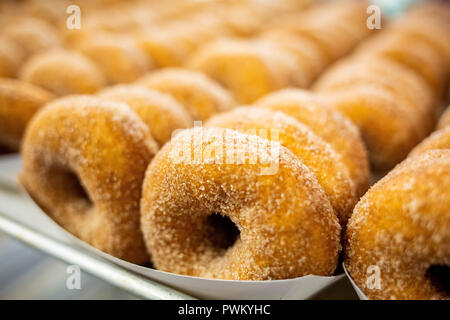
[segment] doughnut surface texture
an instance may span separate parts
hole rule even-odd
[[[144,182],[141,215],[141,224],[147,246],[156,267],[161,270],[187,275],[221,279],[249,280],[286,279],[310,274],[330,275],[335,271],[340,245],[340,225],[325,194],[312,173],[287,149],[267,140],[221,128],[195,128],[181,132],[161,149],[148,168]],[[235,237],[231,239],[224,225],[216,222],[228,218],[227,226],[235,224]],[[275,150],[279,150],[278,165],[274,166]]]
[[[354,281],[370,299],[450,299],[448,281],[450,262],[450,150],[435,150],[418,156],[407,159],[371,188],[356,206],[347,228],[347,240],[345,265]],[[371,266],[379,270],[380,281],[378,290],[368,277],[373,275],[373,270],[367,269]]]

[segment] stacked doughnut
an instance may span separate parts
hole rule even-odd
[[[345,264],[350,276],[369,299],[450,299],[449,273],[450,267],[450,151],[449,138],[447,133],[447,149],[440,145],[435,148],[426,141],[424,147],[418,147],[408,159],[403,162],[371,188],[356,206],[347,226]]]
[[[330,105],[347,115],[360,129],[368,149],[373,166],[378,169],[390,168],[403,159],[413,147],[429,134],[434,127],[443,94],[443,88],[448,82],[450,59],[450,29],[448,23],[450,7],[444,4],[438,4],[440,13],[435,15],[434,4],[413,9],[387,27],[377,35],[363,43],[354,54],[330,69],[315,83],[314,89],[325,97]]]
[[[290,16],[286,23],[275,26],[258,37],[250,39],[220,39],[204,46],[188,59],[187,66],[205,73],[232,91],[240,103],[250,103],[270,92],[285,87],[293,86],[298,87],[307,87],[325,67],[344,55],[355,46],[358,41],[368,35],[370,30],[366,26],[364,17],[367,3],[359,1],[347,1],[341,6],[333,2],[320,5],[300,14]]]

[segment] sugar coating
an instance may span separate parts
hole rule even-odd
[[[32,197],[54,221],[82,240],[105,252],[122,259],[136,263],[146,263],[148,259],[139,226],[139,204],[142,182],[147,165],[157,150],[157,146],[144,123],[126,104],[89,96],[69,96],[54,101],[40,111],[33,119],[27,129],[22,149],[23,169],[21,176],[21,182]]]
[[[53,49],[36,55],[29,59],[22,67],[20,71],[19,78],[25,81],[30,82],[47,90],[58,96],[73,94],[86,94],[93,93],[100,89],[104,84],[104,78],[100,71],[93,62],[86,57],[74,51],[62,49]]]
[[[261,175],[261,169],[266,167],[274,147],[274,142],[227,129],[215,128],[195,128],[183,131],[163,147],[151,163],[146,173],[141,204],[141,224],[146,244],[156,268],[175,273],[219,279],[253,280],[285,279],[310,274],[331,275],[335,269],[340,248],[340,226],[326,195],[313,174],[294,154],[284,147],[279,146],[279,167],[274,175]],[[217,245],[220,232],[207,223],[208,216],[216,212],[229,218],[240,231],[239,237],[231,247],[225,248]],[[246,156],[240,164],[221,162],[222,157],[229,149]],[[177,161],[179,153],[187,153],[192,159],[197,151],[202,154],[202,161],[187,164]],[[250,162],[254,157],[258,159],[258,163]]]
[[[345,258],[345,266],[356,283],[370,299],[449,299],[448,293],[438,289],[426,275],[429,267],[433,265],[450,266],[450,150],[434,150],[407,159],[371,188],[356,206],[347,228],[347,242]],[[367,269],[370,265],[379,267],[382,287],[378,290],[369,286]]]
[[[138,85],[118,85],[101,90],[98,94],[101,97],[127,103],[139,116],[149,128],[152,135],[160,146],[169,141],[174,130],[188,128],[193,125],[193,121],[189,113],[172,96]]]
[[[167,68],[162,70],[153,72],[138,80],[139,84],[158,91],[172,95],[181,105],[183,105],[195,120],[204,120],[208,118],[212,115],[218,112],[224,111],[233,107],[235,103],[229,92],[203,74],[197,72],[179,68]]]
[[[365,193],[369,186],[370,175],[367,152],[361,138],[357,127],[348,119],[336,110],[327,107],[325,103],[317,96],[309,92],[299,89],[284,89],[268,95],[255,102],[255,106],[283,112],[297,120],[308,127],[313,133],[320,137],[329,144],[340,157],[340,159],[347,167],[351,178],[356,188],[357,195],[360,196]]]
[[[19,80],[4,78],[0,78],[0,144],[14,150],[19,150],[23,134],[28,123],[37,110],[55,97],[52,94],[36,86]]]
[[[340,157],[331,146],[305,126],[293,118],[279,111],[254,107],[239,107],[228,112],[219,114],[209,119],[205,125],[209,127],[219,127],[233,129],[246,134],[253,134],[279,143],[294,153],[315,175],[319,183],[324,189],[340,221],[341,226],[345,226],[348,219],[357,201],[355,187],[349,175],[347,167],[340,161]]]
[[[428,137],[418,145],[411,151],[410,156],[414,156],[425,152],[429,150],[440,149],[450,149],[450,127],[448,126],[436,131]]]

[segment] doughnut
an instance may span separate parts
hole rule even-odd
[[[416,20],[406,16],[405,18],[396,20],[392,26],[392,27],[403,35],[410,39],[424,42],[435,49],[446,63],[449,68],[450,61],[450,43],[448,40],[450,37],[450,27],[440,25],[440,23],[434,19],[428,19],[424,17],[420,17],[420,22],[418,25]]]
[[[423,139],[424,135],[424,131],[420,124],[422,120],[419,115],[412,112],[410,105],[405,104],[387,91],[371,86],[360,85],[334,92],[326,92],[323,97],[329,105],[340,111],[349,118],[359,127],[362,137],[369,152],[370,161],[374,168],[380,170],[392,168],[396,164],[405,158],[409,151]]]
[[[214,116],[205,123],[206,127],[221,127],[236,130],[245,134],[253,134],[279,143],[294,153],[315,175],[318,182],[323,188],[342,226],[344,227],[357,201],[355,187],[351,179],[347,168],[340,160],[339,156],[332,147],[303,124],[281,112],[268,109],[253,107],[240,107]]]
[[[180,274],[210,278],[237,280],[263,280],[292,278],[310,274],[327,276],[332,275],[337,265],[340,246],[340,225],[326,196],[312,172],[289,150],[271,141],[232,130],[220,128],[197,128],[181,131],[157,153],[146,172],[141,203],[141,224],[145,242],[157,269]]]
[[[280,72],[280,65],[274,58],[274,53],[266,48],[257,45],[253,42],[249,42],[234,40],[219,40],[206,45],[202,47],[194,54],[189,59],[187,63],[188,68],[201,71],[227,88],[233,93],[237,101],[244,104],[253,102],[268,93],[289,85],[289,79],[286,78],[286,73]]]
[[[450,299],[448,278],[450,263],[450,150],[433,150],[415,157],[409,158],[372,187],[358,203],[348,223],[346,237],[345,267],[357,285],[369,299],[406,299],[410,300],[429,299]],[[374,276],[378,268],[379,286],[368,278]]]
[[[52,26],[45,21],[29,17],[18,17],[9,21],[6,26],[2,27],[1,34],[17,44],[23,51],[26,57],[28,57],[43,51],[60,46],[61,45],[61,41],[60,37]]]
[[[435,92],[437,96],[441,95],[444,84],[446,80],[446,74],[448,70],[446,63],[439,54],[433,47],[422,41],[415,40],[408,38],[406,33],[394,33],[383,34],[375,39],[360,47],[359,51],[364,51],[364,54],[386,57],[401,64],[406,66],[420,75],[424,78]]]
[[[169,31],[156,32],[154,31],[148,30],[137,35],[136,36],[136,41],[138,45],[150,60],[154,61],[154,62],[157,67],[169,67],[180,66],[187,57],[190,52],[186,44],[180,43],[175,41]]]
[[[448,126],[436,131],[424,140],[411,151],[410,156],[415,156],[413,155],[421,154],[429,150],[440,149],[450,149],[450,127]]]
[[[35,202],[59,225],[80,239],[100,250],[121,259],[135,263],[146,263],[149,259],[140,230],[139,215],[139,205],[142,183],[147,166],[157,150],[157,146],[146,126],[126,104],[83,95],[62,98],[51,103],[33,118],[26,132],[22,149],[23,171],[20,178],[23,185]]]
[[[81,52],[91,59],[103,73],[106,79],[109,84],[126,83],[132,82],[143,75],[150,70],[152,66],[152,62],[131,39],[125,37],[111,36],[100,37],[95,37],[81,48]]]
[[[234,106],[234,100],[230,94],[223,88],[212,80],[200,73],[179,68],[167,68],[162,70],[153,72],[139,79],[137,83],[151,89],[172,95],[179,103],[185,107],[195,120],[204,120],[208,118],[212,115],[218,112],[224,111]]]
[[[435,126],[437,110],[433,95],[429,88],[422,78],[407,68],[385,59],[351,59],[327,70],[314,85],[314,90],[319,92],[326,93],[332,91],[345,90],[349,90],[353,87],[362,85],[366,87],[370,87],[379,88],[376,90],[386,91],[395,97],[402,105],[409,106],[411,112],[418,115],[421,120],[418,128],[423,136],[427,136]]]
[[[169,95],[162,93],[136,85],[119,85],[104,89],[97,94],[102,98],[109,99],[121,102],[127,103],[139,116],[148,127],[152,135],[160,147],[169,140],[174,130],[188,128],[192,126],[192,120],[189,114],[180,104]]]
[[[9,39],[0,35],[0,77],[15,77],[24,57],[24,53],[22,49]]]
[[[86,57],[74,51],[56,49],[34,56],[23,65],[19,73],[19,77],[23,80],[32,83],[45,89],[59,96],[74,94],[93,93],[100,89],[104,84],[104,79],[99,69]]]
[[[367,152],[359,134],[358,129],[349,120],[336,110],[326,107],[324,103],[318,97],[311,93],[300,89],[285,89],[266,96],[256,102],[254,106],[280,111],[294,118],[301,123],[307,126],[311,131],[329,144],[339,156],[341,161],[347,168],[350,176],[356,189],[357,196],[362,196],[368,189],[370,180],[370,176]]]
[[[271,41],[276,44],[277,44],[282,48],[292,53],[304,65],[307,70],[306,71],[311,79],[311,81],[318,76],[327,65],[327,58],[320,48],[317,43],[305,37],[299,36],[292,31],[280,29],[273,29],[261,35],[263,40]]]
[[[450,107],[447,107],[445,112],[442,115],[439,121],[438,128],[440,129],[444,128],[448,126],[450,126]]]
[[[376,57],[366,57],[352,56],[349,58],[343,59],[332,67],[328,68],[313,85],[313,90],[320,91],[344,87],[351,85],[372,82],[380,83],[388,90],[413,102],[419,107],[421,106],[425,109],[431,109],[436,108],[436,99],[433,92],[425,80],[419,75],[405,66],[397,63],[388,59]]]
[[[13,150],[19,150],[23,134],[28,123],[37,110],[52,99],[53,95],[40,88],[28,83],[12,79],[0,78],[0,144]]]
[[[277,71],[286,84],[285,87],[287,86],[304,88],[309,86],[312,81],[312,77],[308,70],[310,70],[306,62],[296,57],[295,53],[281,46],[277,43],[265,40],[256,39],[252,41],[254,47],[259,47],[261,51],[271,52],[271,59],[275,65]]]

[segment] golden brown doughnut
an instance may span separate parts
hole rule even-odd
[[[90,96],[70,96],[52,102],[34,117],[26,132],[22,149],[23,169],[20,180],[28,192],[44,211],[57,223],[74,235],[98,249],[121,259],[136,263],[146,263],[148,259],[139,224],[139,203],[143,178],[148,164],[157,150],[157,146],[145,124],[126,104],[102,99]]]
[[[450,126],[450,107],[447,107],[447,108],[442,115],[439,121],[438,128],[440,129],[444,128],[448,126]]]
[[[131,39],[125,37],[111,36],[97,36],[81,47],[81,52],[90,58],[98,67],[104,75],[108,83],[112,84],[123,83],[128,83],[133,81],[142,76],[152,68],[153,63]]]
[[[59,96],[71,94],[89,93],[93,93],[100,89],[104,84],[104,80],[103,76],[97,67],[86,57],[74,51],[56,49],[34,56],[22,66],[19,77],[23,80],[32,83],[45,89]]]
[[[148,168],[144,182],[141,206],[141,224],[146,244],[156,268],[174,273],[211,278],[241,280],[263,280],[293,278],[309,274],[322,275],[331,275],[336,268],[340,244],[340,225],[325,194],[312,173],[287,149],[271,141],[221,128],[196,128],[182,131],[161,149]]]
[[[12,79],[0,78],[0,144],[14,150],[19,150],[23,134],[28,123],[37,110],[52,99],[53,95],[40,88],[28,83]]]
[[[20,17],[16,18],[12,18],[1,31],[2,35],[14,42],[21,48],[27,57],[61,45],[60,37],[56,31],[51,25],[44,21],[39,19],[28,17]]]
[[[255,105],[261,107],[284,112],[305,125],[313,132],[329,144],[339,156],[348,169],[351,178],[355,186],[358,197],[366,192],[369,186],[370,176],[367,152],[360,136],[358,129],[345,117],[339,112],[326,106],[318,97],[311,93],[303,90],[295,89],[285,89],[266,96],[256,102]]]
[[[273,30],[270,30],[262,35],[262,39],[273,42],[294,55],[297,59],[303,63],[307,69],[308,75],[312,80],[320,74],[327,65],[327,58],[323,53],[319,46],[313,40],[298,35],[291,31],[280,29]]]
[[[280,72],[280,65],[274,57],[277,54],[265,47],[256,45],[254,42],[249,42],[234,40],[219,40],[202,47],[194,54],[190,58],[187,63],[188,67],[202,72],[218,82],[231,91],[239,103],[251,103],[268,93],[289,85],[289,80],[286,76],[286,72]]]
[[[345,265],[349,273],[360,289],[371,299],[449,299],[448,276],[450,261],[450,150],[434,150],[418,156],[409,158],[371,188],[358,203],[348,224]]]
[[[216,115],[209,119],[205,125],[209,127],[219,127],[231,129],[247,134],[253,134],[280,144],[294,153],[315,175],[319,183],[323,188],[342,226],[344,227],[357,201],[355,187],[351,179],[347,168],[341,161],[340,157],[329,144],[300,122],[279,111],[254,107],[241,107]]]
[[[410,156],[421,154],[429,150],[440,149],[450,149],[450,127],[448,126],[436,131],[424,140],[411,151]]]
[[[180,104],[169,95],[162,93],[137,85],[117,85],[103,90],[98,93],[100,97],[126,103],[135,111],[148,127],[152,135],[160,147],[169,140],[174,130],[192,127],[193,121],[189,114]]]
[[[408,38],[406,33],[391,32],[391,33],[382,34],[378,38],[368,42],[366,46],[361,46],[359,50],[365,52],[361,54],[373,55],[373,54],[385,57],[406,66],[420,75],[424,78],[435,92],[437,96],[441,96],[442,90],[447,77],[448,69],[446,61],[442,58],[437,50],[423,41],[415,41]]]
[[[185,44],[177,42],[171,35],[169,31],[163,32],[159,32],[148,30],[137,35],[136,40],[138,45],[150,60],[154,61],[157,67],[172,67],[181,65],[188,55],[190,53],[188,48]]]
[[[203,74],[197,72],[179,68],[167,68],[162,70],[153,72],[139,79],[137,83],[146,87],[165,93],[172,95],[177,101],[185,107],[195,120],[205,120],[215,113],[227,110],[234,106],[235,102],[229,92]]]
[[[335,108],[351,119],[360,129],[362,137],[369,152],[369,157],[373,166],[378,169],[383,169],[390,168],[405,158],[410,150],[424,138],[424,131],[420,124],[422,119],[416,114],[412,112],[410,106],[395,98],[392,94],[385,90],[371,86],[358,85],[350,88],[323,94],[323,98],[334,108]]]
[[[350,59],[327,70],[314,85],[314,90],[325,94],[330,91],[349,90],[353,87],[363,86],[376,88],[377,90],[386,91],[393,96],[401,104],[409,107],[410,112],[418,115],[420,121],[417,127],[421,132],[422,137],[428,135],[435,126],[437,110],[432,91],[420,76],[403,66],[389,60],[376,58],[374,59]]]

